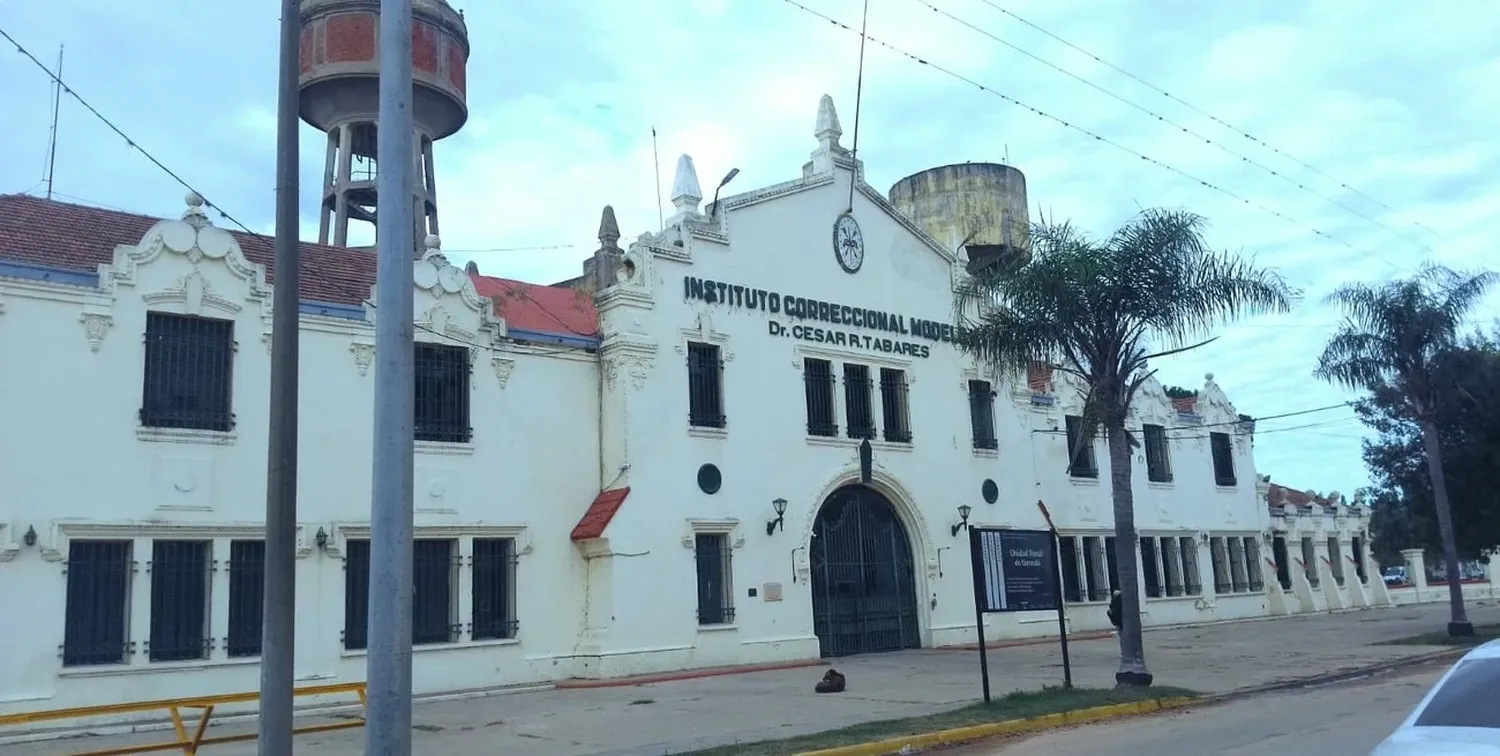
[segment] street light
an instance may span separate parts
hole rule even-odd
[[[718,200],[721,189],[737,176],[740,171],[738,168],[732,168],[724,177],[715,189],[710,217],[710,221],[716,217],[718,208]]]

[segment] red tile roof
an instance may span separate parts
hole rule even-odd
[[[1042,362],[1033,362],[1028,367],[1028,386],[1032,391],[1044,393],[1050,391],[1050,385],[1053,375],[1053,366]]]
[[[1288,504],[1295,506],[1307,506],[1315,503],[1324,506],[1329,506],[1333,504],[1331,500],[1317,495],[1272,483],[1269,487],[1267,495],[1267,503],[1271,506],[1280,506]]]
[[[601,538],[606,528],[630,493],[630,486],[616,489],[606,489],[599,493],[571,532],[571,540],[578,541]]]
[[[120,245],[136,245],[159,218],[14,194],[0,195],[0,260],[95,273],[99,265],[113,262],[114,248]],[[506,319],[508,327],[570,336],[594,336],[598,332],[596,311],[588,297],[572,290],[476,275],[471,276],[480,295],[494,300],[497,314]],[[301,299],[357,306],[367,299],[375,281],[376,257],[371,252],[305,242],[301,244],[300,295]],[[231,231],[248,259],[266,268],[268,282],[275,283],[273,239],[269,236]]]
[[[1192,414],[1196,412],[1197,395],[1196,396],[1173,398],[1171,401],[1175,409],[1179,412]]]

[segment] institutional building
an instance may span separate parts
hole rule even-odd
[[[706,205],[691,159],[679,161],[667,227],[621,247],[612,211],[604,211],[597,251],[580,278],[551,287],[514,282],[452,267],[433,236],[414,265],[417,337],[414,682],[417,694],[968,643],[976,638],[965,525],[1042,528],[1041,500],[1063,533],[1064,590],[1074,631],[1099,629],[1116,575],[1107,459],[1102,441],[1078,439],[1079,387],[1041,365],[1016,378],[993,376],[952,344],[953,292],[974,256],[1010,244],[1025,218],[1024,179],[1003,165],[949,165],[903,181],[889,198],[866,184],[826,97],[817,113],[816,146],[800,177]],[[271,240],[218,228],[195,196],[180,217],[165,220],[14,195],[0,197],[0,391],[5,407],[0,433],[0,633],[7,649],[0,712],[257,689],[260,647],[272,264]],[[375,257],[368,251],[303,244],[296,678],[303,683],[363,680],[370,533]],[[1145,622],[1154,625],[1232,620],[1302,609],[1292,586],[1279,591],[1266,486],[1253,464],[1253,432],[1210,376],[1193,394],[1172,399],[1156,381],[1144,385],[1131,421],[1143,438],[1134,473]],[[988,639],[1055,633],[1055,616],[988,615]],[[1346,511],[1321,536],[1350,544],[1365,522]]]

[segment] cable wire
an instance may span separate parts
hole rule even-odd
[[[1272,215],[1292,224],[1300,226],[1317,236],[1361,254],[1378,260],[1400,272],[1401,268],[1376,254],[1334,237],[1315,226],[1290,216],[1117,142],[1064,119],[1032,106],[955,71],[935,63],[882,40],[866,34],[867,40],[920,64],[938,71],[1016,106],[1134,156],[1142,160],[1232,199]],[[859,34],[859,30],[794,0],[782,1],[850,33]]]
[[[242,223],[207,198],[205,194],[199,191],[140,145],[67,85],[63,80],[10,35],[0,27],[0,36],[13,45],[19,53],[27,58],[40,69],[63,91],[72,97],[108,127],[126,141],[127,145],[140,153],[178,183],[202,199],[204,204],[247,233],[258,236]]]
[[[1252,142],[1281,156],[1322,177],[1339,185],[1342,189],[1362,197],[1387,211],[1400,214],[1395,209],[1372,196],[1355,188],[1308,163],[1282,150],[1163,89],[1036,24],[991,0],[980,0],[987,5],[1130,79],[1151,89]],[[1412,225],[1423,229],[1442,239],[1441,235],[1433,229],[1417,221],[1411,221]]]
[[[1412,243],[1430,254],[1434,251],[1430,246],[1386,224],[1378,219],[1321,192],[1288,175],[1232,149],[1226,145],[1116,93],[1081,76],[1059,66],[925,0],[913,0],[973,31],[1061,73],[1107,96],[1205,143],[1247,164],[1263,171],[1378,226],[1388,232]]]

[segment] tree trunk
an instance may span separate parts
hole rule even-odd
[[[1129,445],[1123,422],[1106,423],[1115,529],[1115,550],[1119,584],[1117,588],[1121,593],[1121,628],[1119,634],[1121,657],[1116,679],[1118,686],[1150,686],[1154,678],[1145,665],[1140,608],[1141,596],[1137,571],[1139,542],[1136,533],[1133,508],[1132,469]]]
[[[1419,425],[1426,453],[1429,473],[1447,573],[1451,614],[1448,630],[1452,637],[1473,636],[1474,629],[1467,617],[1463,594],[1451,511],[1442,464],[1442,457],[1437,428],[1431,421],[1422,421]]]

